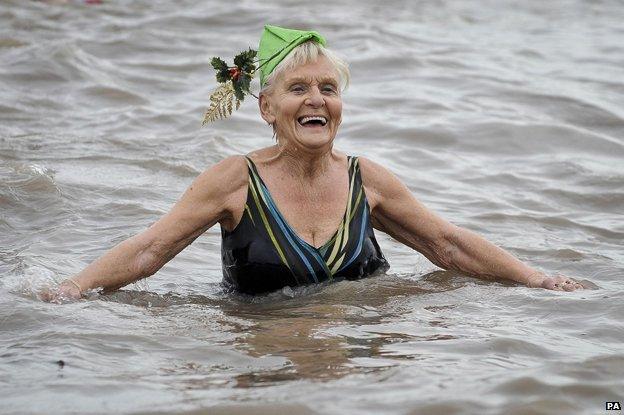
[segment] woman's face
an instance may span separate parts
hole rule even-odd
[[[298,67],[294,70],[279,76],[276,80],[270,93],[261,95],[259,103],[263,119],[274,125],[277,132],[278,139],[284,143],[294,144],[309,149],[315,149],[330,145],[335,137],[341,121],[342,103],[339,87],[339,78],[336,70],[326,57],[321,56],[315,61]]]

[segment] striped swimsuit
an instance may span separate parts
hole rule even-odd
[[[249,294],[256,294],[273,291],[288,286],[293,287],[331,280],[358,279],[369,275],[375,271],[388,269],[388,265],[376,241],[370,219],[370,210],[363,188],[357,157],[348,156],[349,194],[347,207],[341,223],[335,234],[323,246],[316,248],[299,237],[281,214],[251,159],[247,158],[249,173],[249,185],[244,214],[235,229],[230,232],[222,228],[222,265],[225,285],[237,291]]]

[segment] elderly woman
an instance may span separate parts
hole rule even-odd
[[[546,276],[472,232],[449,223],[423,206],[393,174],[382,166],[366,158],[347,156],[332,146],[342,120],[342,91],[348,83],[349,73],[346,64],[324,47],[325,40],[317,33],[266,26],[259,47],[261,82],[259,106],[261,116],[273,128],[277,143],[242,156],[229,157],[203,172],[168,213],[145,231],[117,245],[74,277],[63,282],[58,294],[77,298],[86,290],[99,287],[111,290],[152,275],[209,228],[219,222],[222,235],[222,259],[224,282],[237,291],[251,294],[331,280],[358,279],[386,269],[388,265],[375,238],[373,228],[382,231],[424,255],[440,268],[456,270],[477,277],[500,277],[533,287],[570,291],[584,287],[570,278]]]

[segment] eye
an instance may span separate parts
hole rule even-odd
[[[301,84],[295,84],[290,87],[290,91],[293,92],[297,93],[301,93],[305,92],[305,87]]]
[[[321,90],[325,93],[336,93],[337,91],[337,89],[335,85],[330,84],[326,84],[322,86]]]

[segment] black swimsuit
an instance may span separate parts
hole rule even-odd
[[[256,294],[273,291],[288,286],[292,287],[330,280],[347,279],[358,279],[369,275],[379,269],[387,269],[388,265],[376,241],[370,219],[370,210],[363,188],[357,157],[349,157],[349,195],[347,207],[342,221],[336,233],[323,246],[316,248],[300,238],[287,222],[277,208],[265,184],[259,175],[253,162],[248,158],[249,184],[245,211],[239,223],[231,233],[221,227],[222,239],[222,265],[225,284],[238,291],[249,294]]]

